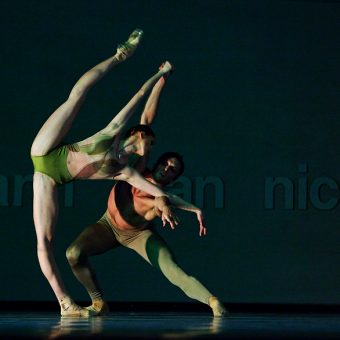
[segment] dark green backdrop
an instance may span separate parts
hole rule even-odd
[[[36,256],[36,244],[31,208],[32,203],[30,145],[40,126],[53,110],[64,101],[76,80],[88,69],[114,52],[117,44],[125,39],[132,29],[140,26],[145,32],[143,43],[134,56],[111,73],[92,90],[70,133],[68,141],[83,139],[103,127],[165,59],[175,64],[175,72],[168,81],[154,127],[158,137],[152,160],[165,150],[176,150],[184,155],[186,164],[185,177],[174,189],[204,207],[208,232],[207,238],[198,238],[198,226],[193,214],[179,213],[183,223],[174,231],[160,228],[183,268],[203,282],[225,302],[340,304],[339,244],[340,234],[339,114],[340,6],[339,1],[260,1],[224,0],[194,1],[182,0],[14,1],[3,0],[0,5],[1,27],[1,146],[0,195],[1,233],[0,244],[1,266],[0,300],[55,300],[52,292],[40,271]],[[125,249],[118,249],[95,259],[94,263],[108,301],[190,301],[136,255]],[[85,292],[72,275],[64,255],[66,247],[84,227],[99,218],[104,210],[111,182],[81,181],[60,194],[61,208],[56,240],[56,251],[62,274],[71,293],[78,300],[87,299]],[[211,181],[202,193],[200,181]],[[138,112],[130,123],[138,122]]]

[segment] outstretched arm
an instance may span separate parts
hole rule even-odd
[[[206,228],[203,221],[204,217],[201,209],[194,205],[175,195],[168,193],[168,198],[170,201],[170,203],[179,209],[189,211],[195,213],[198,221],[199,223],[199,236],[206,235]]]
[[[155,83],[165,74],[170,71],[172,67],[169,62],[165,62],[164,67],[160,70],[148,80],[144,84],[140,89],[130,100],[120,112],[112,119],[108,125],[98,132],[92,136],[78,143],[78,146],[88,148],[91,144],[91,148],[95,148],[97,153],[107,149],[107,144],[111,145],[113,137],[117,136],[121,132],[128,122],[138,105],[142,100],[144,98],[145,94],[149,92]],[[116,146],[119,142],[119,138],[116,138]]]
[[[149,125],[153,124],[152,123],[155,119],[157,112],[159,104],[160,97],[165,84],[165,76],[162,76],[157,82],[154,86],[149,96],[144,108],[142,115],[141,114],[140,124]]]
[[[140,102],[144,97],[148,93],[158,80],[170,71],[172,67],[169,62],[165,62],[164,66],[153,76],[148,80],[144,84],[136,94],[132,98],[128,103],[114,118],[110,123],[115,129],[119,128],[119,131],[124,127],[131,116]]]
[[[167,194],[161,189],[155,185],[148,181],[142,176],[134,169],[128,166],[127,166],[120,170],[119,174],[113,177],[114,180],[118,180],[125,181],[136,188],[149,194],[155,197],[158,202],[167,202],[159,198],[162,196],[167,196]],[[163,224],[164,225],[168,222],[173,229],[176,223],[177,225],[177,217],[172,211],[166,203],[162,207],[162,203],[155,206],[162,212],[162,216]]]
[[[165,62],[164,67],[148,80],[147,80],[137,93],[133,96],[126,106],[112,119],[108,125],[98,132],[92,136],[78,143],[79,147],[84,149],[81,150],[88,153],[93,153],[93,149],[97,153],[105,151],[110,146],[112,142],[112,138],[118,135],[123,129],[126,125],[138,106],[138,105],[153,86],[162,76],[170,71],[172,67],[169,62]],[[120,139],[116,138],[115,144],[118,145]]]
[[[128,166],[126,166],[120,170],[113,178],[115,180],[126,181],[126,182],[140,190],[145,192],[155,197],[163,196],[167,196],[163,190],[148,181],[142,176],[134,169]]]

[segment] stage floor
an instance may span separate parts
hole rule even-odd
[[[58,339],[69,338],[91,338],[96,339],[100,338],[163,339],[201,339],[205,338],[234,339],[340,339],[340,315],[322,314],[305,315],[301,314],[280,314],[232,313],[228,318],[213,318],[209,313],[168,313],[164,312],[156,313],[133,313],[129,312],[111,313],[104,317],[95,317],[87,319],[77,318],[63,318],[51,312],[15,312],[7,313],[1,312],[0,317],[0,336],[7,339],[16,338]]]

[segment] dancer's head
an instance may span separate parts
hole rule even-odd
[[[165,186],[176,180],[183,173],[184,169],[184,162],[182,157],[179,153],[175,152],[166,152],[161,155],[156,162],[153,168],[152,173],[154,180],[161,185]]]
[[[135,138],[134,144],[136,145],[136,153],[142,156],[146,155],[151,149],[155,142],[155,135],[152,129],[147,125],[140,124],[128,129],[125,135],[125,139],[127,139],[131,137],[132,136],[136,137]]]

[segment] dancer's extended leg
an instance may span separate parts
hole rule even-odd
[[[189,297],[197,300],[210,306],[212,309],[214,316],[221,316],[227,313],[220,301],[216,298],[195,278],[186,274],[177,264],[174,260],[170,250],[160,236],[150,230],[143,232],[143,236],[138,238],[126,246],[134,250],[153,266],[159,269],[170,282],[178,287]],[[215,303],[214,297],[217,301]]]
[[[61,142],[69,130],[74,119],[90,88],[100,80],[110,69],[124,60],[133,53],[140,41],[142,34],[141,30],[136,30],[131,35],[127,43],[120,46],[117,50],[116,54],[97,65],[83,75],[74,86],[68,98],[47,120],[38,133],[33,143],[31,150],[31,154],[35,156],[40,156],[46,154]]]

